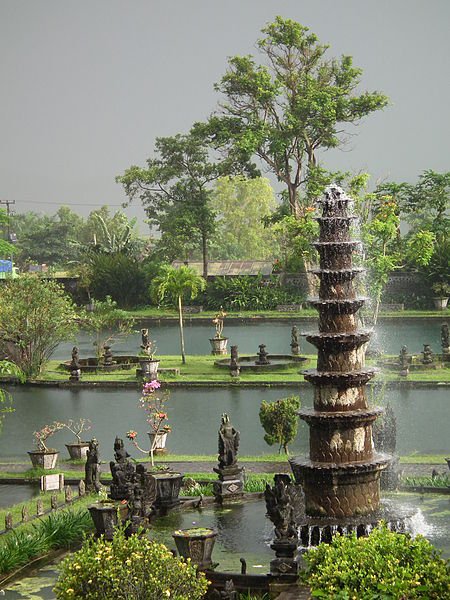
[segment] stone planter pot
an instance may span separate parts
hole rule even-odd
[[[50,450],[48,451],[29,451],[28,453],[31,461],[34,468],[39,468],[47,470],[54,469],[56,468],[57,461],[59,454],[59,452],[55,450]]]
[[[150,440],[150,447],[152,447],[156,436],[156,440],[154,448],[154,454],[162,454],[166,452],[166,448],[167,432],[161,433],[156,434],[152,432],[147,432]]]
[[[80,459],[86,460],[87,456],[87,452],[89,448],[89,442],[76,442],[78,443],[65,444],[70,456],[70,459],[75,460],[82,460]]]
[[[222,355],[227,354],[227,346],[228,338],[224,337],[220,338],[211,338],[209,339],[212,349],[212,350],[211,354],[216,355]]]
[[[199,569],[206,569],[210,567],[212,563],[211,557],[217,535],[217,531],[211,528],[202,528],[198,527],[188,529],[178,530],[173,533],[173,537],[179,554],[186,559],[190,558],[193,563],[197,565]]]
[[[157,379],[158,368],[160,361],[153,359],[139,358],[139,362],[141,370],[141,375],[146,379],[152,381]]]
[[[88,508],[96,530],[96,535],[99,536],[103,535],[107,540],[111,540],[113,537],[115,528],[120,520],[122,522],[128,517],[128,508],[127,504],[104,502],[106,503],[99,502],[99,503],[91,505]]]
[[[162,509],[172,508],[180,503],[179,495],[184,475],[174,472],[157,472],[152,474],[156,481],[156,486],[157,492],[155,504],[155,508],[164,508]]]
[[[443,310],[447,307],[449,298],[447,297],[433,297],[434,307],[439,310]]]

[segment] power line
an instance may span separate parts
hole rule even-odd
[[[88,207],[101,206],[122,207],[123,209],[123,203],[119,204],[112,204],[104,202],[96,204],[92,203],[77,203],[69,202],[71,203],[57,202],[42,201],[32,200],[20,200],[20,204],[42,204],[60,206],[84,206]],[[15,202],[10,201],[13,203]]]

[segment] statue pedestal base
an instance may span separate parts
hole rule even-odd
[[[219,481],[215,481],[213,484],[213,489],[216,501],[221,503],[238,499],[243,496],[243,483],[242,468],[235,466],[231,466],[232,467],[216,468],[212,469],[219,475]]]
[[[276,556],[277,557],[270,562],[270,574],[278,577],[288,575],[290,576],[298,574],[298,563],[295,557],[297,549],[297,545],[296,541],[288,540],[275,540],[271,545],[271,549],[275,550]]]

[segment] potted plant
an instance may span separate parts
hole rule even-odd
[[[45,469],[55,469],[59,453],[56,449],[47,447],[47,440],[58,431],[64,428],[64,424],[56,421],[49,425],[45,425],[42,429],[34,432],[34,441],[36,448],[36,450],[28,452],[33,467]]]
[[[440,281],[432,284],[432,290],[436,296],[432,299],[434,300],[435,308],[442,310],[446,308],[447,306],[450,294],[450,285],[444,281]]]
[[[127,437],[139,451],[150,455],[152,467],[154,464],[154,454],[164,452],[168,433],[170,433],[171,429],[167,422],[168,418],[165,408],[165,404],[168,399],[168,393],[154,393],[162,386],[158,380],[152,380],[144,384],[140,401],[140,406],[144,409],[147,414],[146,420],[150,427],[148,434],[150,439],[150,446],[149,450],[144,449],[139,446],[136,439],[138,434],[133,430],[127,432]]]
[[[95,527],[97,537],[104,536],[105,539],[110,540],[113,538],[114,532],[117,525],[124,522],[128,515],[128,505],[126,500],[120,501],[116,501],[109,499],[106,491],[103,487],[99,493],[99,498],[96,503],[89,505],[88,509]]]
[[[177,530],[172,534],[180,556],[186,559],[190,558],[193,563],[197,565],[199,569],[203,570],[209,568],[212,563],[211,557],[218,531],[212,528],[194,527],[192,528]]]
[[[213,355],[222,355],[227,353],[227,346],[228,338],[223,336],[222,333],[223,333],[224,319],[227,313],[221,307],[219,312],[215,316],[212,322],[215,326],[215,334],[214,338],[210,338],[210,341]]]
[[[156,346],[155,341],[150,340],[149,335],[149,329],[141,329],[141,336],[142,340],[141,347],[141,351],[138,356],[140,366],[141,370],[141,374],[144,378],[152,381],[157,379],[157,374],[160,361],[154,358],[157,349]]]
[[[63,427],[71,432],[75,437],[77,441],[65,445],[70,455],[70,459],[75,460],[86,459],[89,446],[89,441],[81,441],[81,435],[83,431],[88,431],[91,427],[91,421],[88,419],[80,418],[79,420],[75,421],[71,419],[66,423],[62,423]]]

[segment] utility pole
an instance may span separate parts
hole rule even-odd
[[[12,242],[11,238],[10,223],[10,214],[11,216],[10,206],[15,204],[15,200],[1,200],[0,198],[0,205],[6,205],[7,217],[7,240],[10,244]],[[12,253],[10,257],[11,262],[12,264],[13,258]]]

